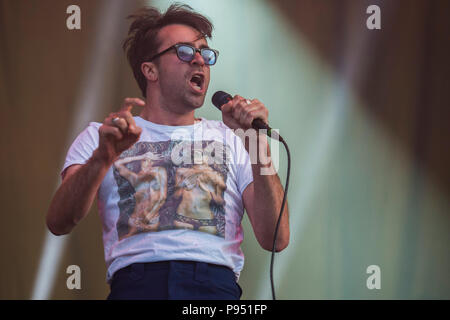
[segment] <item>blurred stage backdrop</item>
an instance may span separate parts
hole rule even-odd
[[[278,299],[450,299],[450,174],[449,127],[450,111],[449,59],[450,1],[309,0],[303,1],[248,0],[216,1],[198,0],[184,2],[212,19],[216,28],[210,45],[220,51],[219,63],[212,69],[212,79],[206,102],[196,115],[219,120],[221,115],[209,102],[213,92],[221,90],[260,100],[268,107],[271,126],[278,128],[289,144],[293,160],[289,198],[291,229],[290,246],[276,257],[274,276]],[[109,113],[118,109],[125,96],[141,97],[121,47],[129,26],[126,16],[147,3],[166,9],[171,1],[73,0],[2,0],[0,4],[1,201],[2,205],[0,299],[105,299],[108,293],[100,222],[95,204],[88,217],[68,236],[54,237],[46,230],[45,217],[52,196],[60,182],[59,172],[72,139],[92,121],[102,121]],[[270,254],[257,245],[248,218],[244,218],[245,235],[243,246],[247,259],[239,282],[244,289],[243,299],[270,299],[269,267]],[[73,3],[81,7],[81,30],[67,30],[67,7]],[[69,290],[66,286],[68,265],[78,265],[81,269],[81,290]],[[374,4],[381,8],[381,30],[369,30],[366,26],[368,6]],[[366,268],[375,264],[381,269],[381,289],[368,290]],[[280,147],[280,178],[285,182],[286,160],[284,150]]]

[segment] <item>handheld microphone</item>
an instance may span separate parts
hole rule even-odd
[[[272,138],[282,142],[284,141],[282,137],[262,120],[257,118],[252,121],[252,127],[256,130],[263,129],[267,130],[267,135]],[[223,91],[216,91],[212,97],[212,103],[220,110],[223,105],[227,103],[231,100],[233,99],[231,95]]]

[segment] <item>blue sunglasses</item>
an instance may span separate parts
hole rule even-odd
[[[181,61],[187,62],[191,62],[194,58],[196,52],[199,52],[203,59],[206,65],[213,65],[216,63],[219,52],[216,50],[209,48],[203,48],[199,49],[187,44],[176,44],[153,56],[149,61],[151,61],[173,49],[175,49],[178,57]]]

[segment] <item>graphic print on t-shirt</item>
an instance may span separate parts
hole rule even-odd
[[[187,228],[198,231],[207,232],[221,237],[225,236],[225,205],[224,196],[228,172],[227,162],[230,152],[226,145],[217,141],[201,141],[171,140],[156,142],[138,142],[131,148],[122,153],[120,157],[114,164],[113,169],[114,177],[117,183],[120,199],[118,204],[120,213],[116,228],[120,239],[144,232],[154,232],[162,230],[181,228]]]

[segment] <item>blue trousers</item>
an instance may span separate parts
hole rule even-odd
[[[184,261],[160,261],[162,262],[142,263],[136,263],[115,272],[111,284],[111,291],[107,299],[110,300],[144,299],[205,300],[239,300],[242,294],[242,289],[235,280],[235,275],[233,271],[226,267],[202,262]]]

